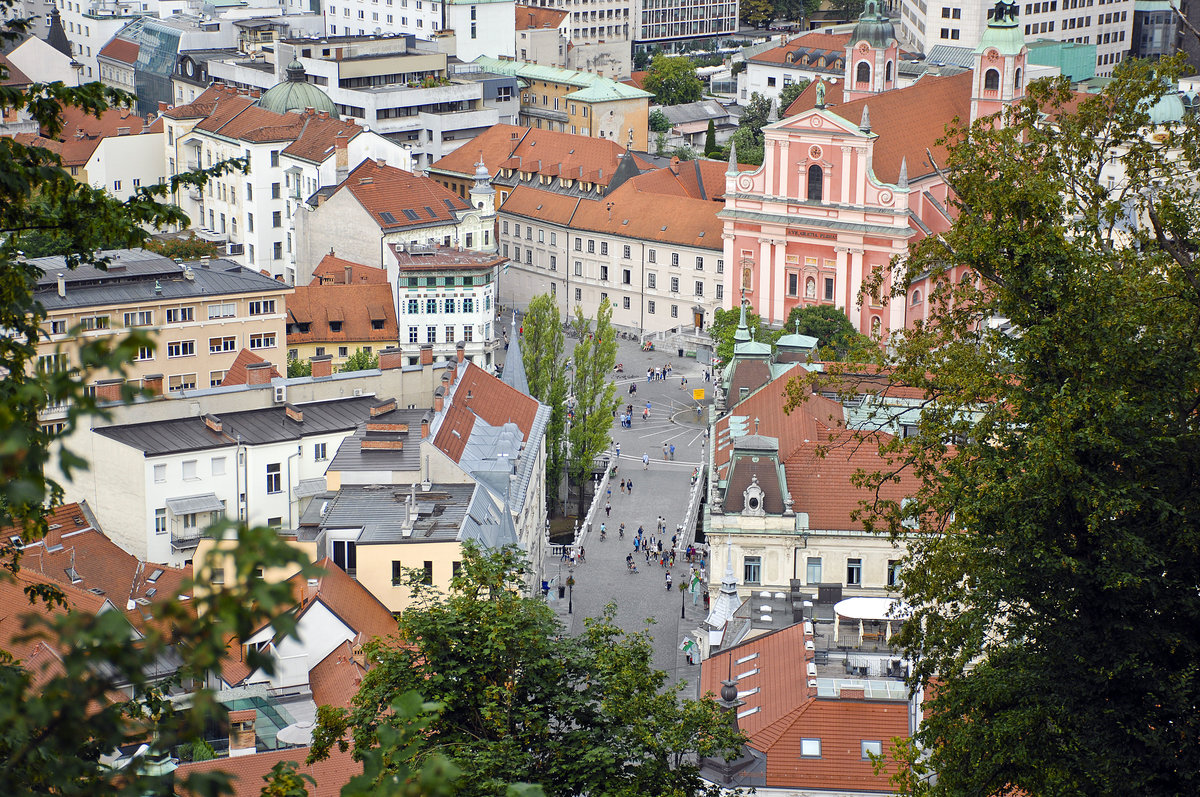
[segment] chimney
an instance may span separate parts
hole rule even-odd
[[[57,276],[57,293],[60,298],[65,298],[66,294],[66,288],[64,275],[60,272]]]
[[[422,417],[421,424],[421,439],[425,439],[429,436],[430,426],[430,420],[427,413],[426,415]]]
[[[153,374],[144,376],[142,382],[144,388],[156,396],[161,396],[163,393],[163,382],[164,378],[162,374]]]
[[[403,351],[398,347],[388,347],[378,352],[379,362],[379,368],[381,371],[398,369],[402,367],[403,363]]]
[[[272,363],[266,361],[259,363],[253,363],[246,366],[247,378],[247,385],[261,385],[268,384],[272,378],[271,374],[273,367]]]
[[[461,341],[456,344],[456,359],[458,363],[464,362],[465,356],[465,342]]]
[[[352,266],[348,264],[344,269],[344,283],[348,285],[352,283]]]
[[[235,757],[254,754],[256,750],[256,741],[255,724],[257,713],[255,709],[244,709],[246,710],[230,711],[229,716],[229,757]]]
[[[171,106],[167,103],[163,101],[158,101],[158,112],[160,115],[166,111],[170,109]]]
[[[222,423],[219,417],[210,413],[209,413],[202,416],[205,426],[212,431],[219,433],[222,432]]]
[[[444,397],[445,388],[440,386],[439,386],[435,392],[434,397],[434,409],[435,413],[443,413]]]
[[[420,364],[423,366],[427,366],[433,364],[433,348],[432,344],[422,344],[420,350]]]
[[[295,405],[291,403],[285,403],[285,411],[286,417],[296,422],[301,423],[303,422],[303,411]]]
[[[397,403],[394,397],[379,400],[373,403],[369,409],[370,418],[374,418],[397,409]]]
[[[329,378],[332,374],[332,355],[321,355],[311,358],[311,363],[312,369],[311,374],[313,378]]]
[[[343,132],[339,132],[335,137],[334,143],[335,149],[335,180],[337,184],[341,183],[348,177],[348,145],[349,137]]]
[[[44,550],[49,551],[54,551],[63,548],[61,528],[56,528],[51,526],[47,531],[42,541]]]
[[[125,381],[123,378],[114,378],[97,381],[95,384],[95,397],[98,403],[106,403],[119,402],[121,399],[121,388]]]

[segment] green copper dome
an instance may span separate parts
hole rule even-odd
[[[881,48],[887,48],[890,42],[896,39],[896,35],[893,24],[876,0],[866,0],[863,11],[850,37],[850,43],[855,44],[864,40],[873,46]]]
[[[332,116],[337,117],[336,105],[320,88],[306,81],[304,66],[294,59],[286,68],[286,80],[274,86],[263,94],[259,101],[259,106],[278,113],[299,112],[309,108],[319,111],[326,111]]]

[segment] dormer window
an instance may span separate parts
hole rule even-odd
[[[331,332],[342,332],[342,321],[330,321],[329,323]]]

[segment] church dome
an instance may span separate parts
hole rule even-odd
[[[259,106],[278,113],[299,112],[309,108],[319,111],[326,111],[332,116],[337,117],[336,105],[320,88],[306,81],[304,66],[294,59],[286,68],[286,79],[266,91],[259,100]]]
[[[1150,124],[1156,126],[1183,121],[1185,113],[1185,104],[1184,99],[1177,91],[1168,91],[1149,108]]]
[[[850,37],[850,43],[855,44],[864,40],[873,46],[881,48],[887,48],[890,42],[896,39],[894,26],[887,14],[883,12],[877,0],[866,0],[863,11]]]

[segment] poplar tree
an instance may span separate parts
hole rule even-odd
[[[573,375],[572,390],[575,403],[575,417],[570,427],[569,436],[571,452],[569,470],[579,487],[579,517],[586,515],[586,487],[595,461],[609,447],[613,415],[617,405],[615,383],[610,379],[616,363],[617,346],[615,334],[611,324],[612,306],[606,297],[598,307],[594,323],[585,316],[577,304],[572,325],[579,339],[573,353]]]
[[[565,462],[564,439],[566,427],[566,398],[569,388],[569,380],[566,370],[565,339],[557,303],[549,294],[543,294],[532,298],[522,322],[524,332],[521,339],[522,362],[524,366],[531,396],[550,407],[551,414],[547,429],[546,442],[547,449],[546,470],[547,495],[557,497]]]

